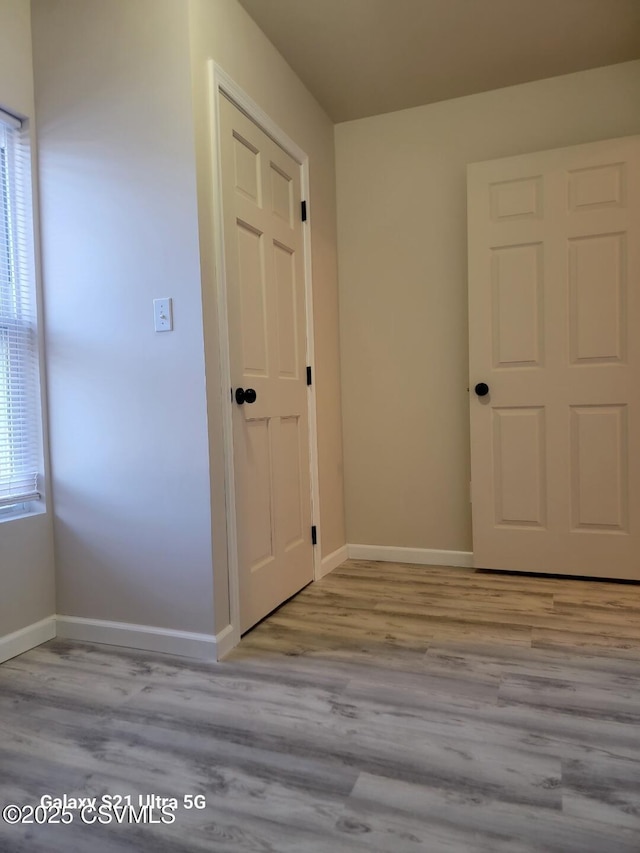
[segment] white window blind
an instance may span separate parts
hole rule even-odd
[[[31,234],[30,167],[28,150],[18,121],[0,112],[0,508],[19,505],[38,498],[38,475],[40,454],[39,405],[39,389],[35,303],[30,246]]]

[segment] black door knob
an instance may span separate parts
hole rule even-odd
[[[489,387],[486,383],[482,382],[475,385],[474,390],[477,396],[482,397],[486,396],[489,392]]]
[[[243,405],[244,403],[251,404],[255,402],[257,398],[257,395],[255,390],[251,388],[244,389],[240,387],[235,390],[235,400],[238,405]]]

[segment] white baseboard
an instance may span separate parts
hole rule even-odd
[[[217,644],[218,636],[223,644],[226,637],[225,630],[217,636],[141,625],[58,615],[56,619],[56,633],[58,637],[93,643],[99,643],[126,647],[212,661],[217,660],[219,651]]]
[[[228,625],[220,632],[215,637],[216,644],[217,660],[223,659],[240,641],[240,635],[239,631],[236,631],[232,625]]]
[[[473,567],[473,552],[455,551],[387,546],[348,544],[347,548],[349,558],[375,561],[394,562],[424,565],[460,567],[469,568]]]
[[[40,621],[0,638],[0,664],[8,660],[56,637],[56,621],[53,615]]]
[[[314,580],[319,580],[327,575],[348,559],[348,546],[345,545],[331,553],[322,559],[319,574]]]

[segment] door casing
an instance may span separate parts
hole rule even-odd
[[[227,542],[227,565],[229,588],[230,625],[223,631],[225,652],[240,642],[240,601],[235,476],[233,446],[232,406],[229,395],[231,384],[230,351],[223,217],[219,103],[221,97],[226,97],[300,165],[302,197],[307,203],[307,219],[303,228],[305,298],[306,302],[306,363],[312,366],[314,381],[308,388],[308,410],[312,524],[316,526],[317,538],[313,559],[315,581],[321,576],[321,542],[315,378],[310,206],[309,189],[309,157],[233,80],[217,63],[209,59],[208,66],[211,176],[213,195],[215,269],[220,368],[220,402],[222,414],[225,485],[225,507]]]

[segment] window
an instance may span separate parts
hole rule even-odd
[[[0,518],[12,508],[16,511],[24,510],[26,504],[39,498],[38,473],[40,466],[40,446],[39,389],[35,299],[31,257],[31,212],[29,178],[29,149],[20,122],[0,111]]]

